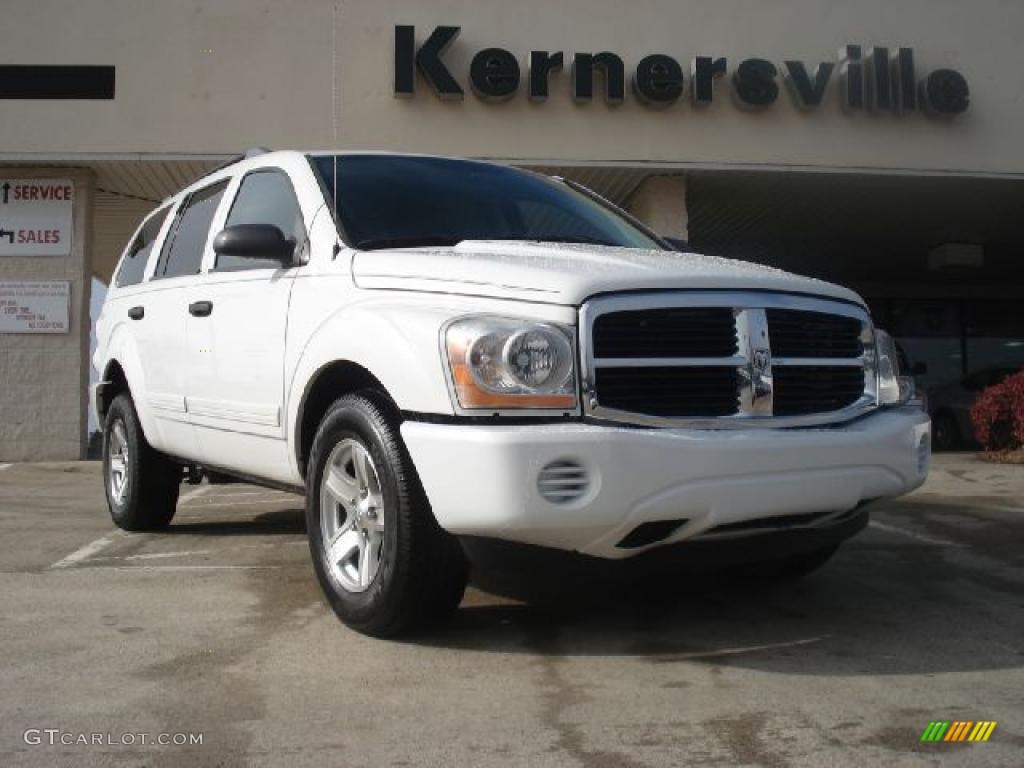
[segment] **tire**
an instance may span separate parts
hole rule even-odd
[[[149,531],[162,529],[168,525],[175,514],[181,475],[181,468],[150,446],[146,440],[131,398],[126,394],[120,394],[113,400],[106,417],[103,435],[103,478],[110,514],[115,525],[127,531]],[[119,466],[124,472],[117,472]]]
[[[389,399],[372,389],[341,397],[327,411],[314,438],[307,475],[306,520],[312,559],[318,580],[332,608],[344,624],[359,632],[376,637],[393,637],[425,628],[452,614],[460,603],[468,577],[468,565],[460,544],[437,524],[398,429],[398,413]]]
[[[804,577],[821,568],[834,556],[840,545],[833,545],[820,549],[770,560],[762,564],[763,567],[757,569],[758,574],[773,580],[783,581],[796,580]]]
[[[934,451],[950,451],[959,447],[962,443],[962,438],[955,418],[951,413],[943,411],[936,414],[932,419],[932,446]]]

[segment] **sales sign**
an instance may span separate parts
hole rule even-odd
[[[0,256],[70,256],[72,240],[74,185],[70,179],[38,179],[0,179]]]
[[[70,285],[69,281],[0,281],[0,333],[69,333]]]

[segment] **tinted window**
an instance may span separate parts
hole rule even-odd
[[[337,216],[351,244],[364,249],[387,247],[443,246],[474,239],[573,242],[627,247],[661,249],[665,247],[617,212],[580,191],[550,178],[512,168],[468,161],[439,158],[381,155],[318,156],[314,160],[329,197],[337,193]]]
[[[305,240],[306,234],[301,211],[290,180],[284,172],[268,170],[253,172],[244,177],[234,201],[225,226],[245,224],[269,224],[278,227],[286,237],[299,244]],[[277,267],[264,260],[228,255],[217,255],[216,269],[272,269]]]
[[[145,222],[130,246],[122,261],[115,283],[119,287],[138,284],[144,277],[149,256],[152,250],[154,242],[170,210],[169,206],[151,215]]]
[[[193,193],[180,211],[175,227],[166,240],[155,277],[172,277],[199,273],[211,223],[227,184],[225,180]]]

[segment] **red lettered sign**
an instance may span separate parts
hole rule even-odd
[[[0,177],[0,256],[67,256],[71,252],[73,225],[74,188],[73,182],[67,179],[17,179]]]

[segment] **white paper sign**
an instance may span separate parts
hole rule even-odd
[[[0,281],[0,333],[69,333],[70,285],[69,281]]]
[[[10,179],[0,178],[0,256],[70,256],[73,227],[73,209],[74,185],[70,179]]]

